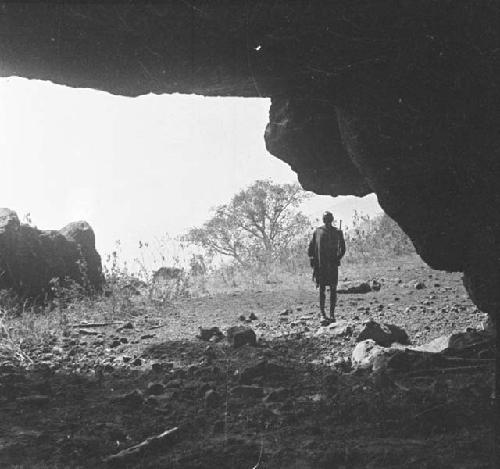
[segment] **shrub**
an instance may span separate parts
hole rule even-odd
[[[350,262],[377,260],[400,256],[415,253],[414,247],[410,239],[402,230],[396,222],[390,218],[386,213],[372,217],[355,212],[351,227],[346,228],[344,232],[347,248],[345,261]]]

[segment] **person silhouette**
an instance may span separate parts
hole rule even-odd
[[[313,279],[316,283],[317,288],[319,287],[321,315],[324,323],[328,323],[335,322],[335,312],[337,293],[336,293],[338,281],[338,269],[341,260],[345,253],[346,249],[344,237],[342,231],[333,226],[334,217],[331,212],[327,211],[323,215],[323,219],[324,225],[320,226],[314,232],[308,247],[308,255],[310,260],[310,264],[313,269]],[[325,296],[326,286],[330,287],[330,315],[328,318],[325,312]]]

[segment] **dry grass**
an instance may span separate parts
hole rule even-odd
[[[43,307],[25,307],[21,309],[12,303],[3,309],[0,318],[0,359],[13,359],[17,362],[29,366],[30,359],[25,351],[38,347],[42,348],[44,344],[59,342],[62,338],[70,336],[77,324],[123,321],[133,321],[139,317],[158,317],[167,316],[174,303],[181,299],[188,301],[213,296],[224,296],[244,292],[275,292],[279,295],[283,290],[308,293],[313,287],[310,268],[292,272],[275,265],[265,272],[256,268],[244,270],[231,267],[224,267],[219,270],[196,276],[185,276],[178,282],[164,284],[160,287],[142,282],[126,273],[115,270],[113,277],[109,279],[104,293],[89,298],[80,295],[77,289],[61,290],[51,303]],[[341,266],[339,280],[366,281],[377,278],[381,271],[387,272],[395,260],[389,260],[383,263],[368,260],[363,262],[347,263]],[[397,258],[398,263],[423,264],[414,254]]]

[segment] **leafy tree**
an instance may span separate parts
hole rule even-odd
[[[241,265],[246,266],[257,261],[266,264],[277,259],[299,238],[311,228],[309,219],[298,210],[298,206],[307,198],[308,194],[297,184],[275,184],[268,180],[259,180],[236,194],[229,203],[215,208],[213,215],[202,227],[191,229],[187,236],[188,240],[207,249],[210,254],[217,254],[231,257]]]

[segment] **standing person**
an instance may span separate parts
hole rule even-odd
[[[320,292],[320,308],[322,317],[325,323],[335,322],[334,312],[336,304],[336,292],[338,281],[338,267],[346,249],[344,237],[342,231],[332,225],[334,218],[331,212],[326,211],[323,215],[323,219],[324,225],[317,228],[314,232],[308,248],[308,253],[313,271],[313,277]],[[325,294],[326,286],[330,286],[330,318],[327,317],[325,311]]]

